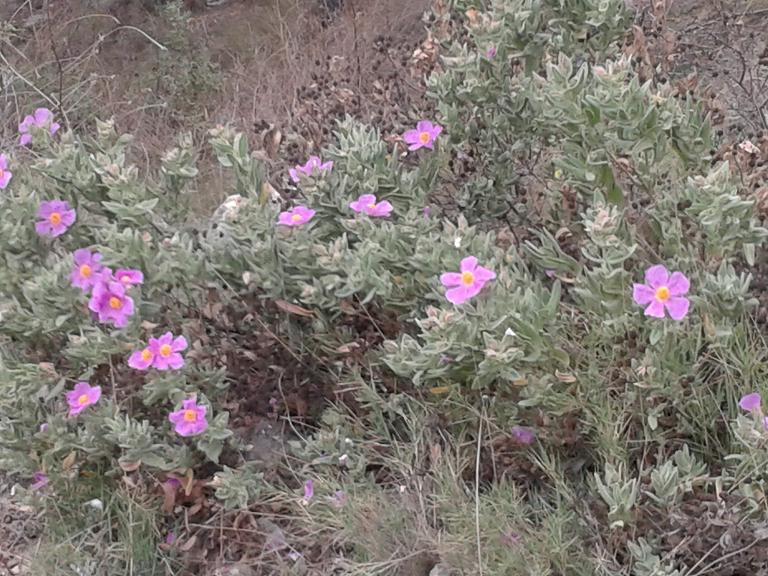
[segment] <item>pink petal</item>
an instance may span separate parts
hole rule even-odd
[[[761,397],[759,393],[750,393],[741,398],[739,402],[739,405],[742,409],[750,412],[759,411],[761,407]]]
[[[52,113],[49,109],[45,108],[37,108],[34,113],[34,121],[36,124],[41,125],[52,119]]]
[[[36,232],[40,235],[48,236],[46,235],[52,235],[53,231],[52,226],[47,220],[41,221],[36,222],[35,227]]]
[[[291,168],[290,170],[289,168],[289,173],[291,180],[295,183],[299,183],[300,179],[296,168]]]
[[[445,294],[448,301],[458,305],[463,303],[477,293],[471,286],[469,287],[463,285],[447,290]]]
[[[633,299],[636,304],[642,305],[646,305],[655,300],[655,291],[651,288],[643,284],[633,284]]]
[[[684,274],[680,272],[674,272],[671,276],[669,280],[668,286],[671,296],[680,296],[688,293],[690,286],[690,282]]]
[[[478,261],[476,257],[472,256],[468,256],[461,260],[460,267],[461,272],[465,272],[467,271],[474,272],[477,267]]]
[[[650,304],[645,310],[644,315],[659,318],[664,318],[665,316],[663,303],[658,300],[654,298]]]
[[[411,144],[418,144],[419,140],[420,132],[414,129],[406,131],[403,135],[403,139],[406,143]]]
[[[666,286],[669,281],[669,271],[662,265],[655,265],[648,269],[645,276],[646,284],[652,288],[655,289],[661,286]]]
[[[496,273],[490,269],[480,266],[478,266],[474,271],[475,276],[476,280],[484,285],[487,282],[496,278]]]
[[[431,132],[433,128],[433,123],[427,120],[422,120],[417,123],[417,131],[418,133],[425,132]]]
[[[182,356],[177,353],[173,353],[168,359],[168,366],[172,369],[180,369],[184,364],[184,360]]]
[[[28,146],[32,141],[32,137],[30,134],[26,133],[20,136],[19,142],[21,146]]]
[[[173,340],[172,350],[176,352],[184,350],[187,348],[188,344],[184,336],[179,336]]]
[[[683,319],[688,314],[690,303],[688,299],[683,297],[672,297],[666,302],[666,306],[671,318],[678,321]]]
[[[461,285],[461,274],[459,273],[448,272],[441,274],[440,279],[443,286],[448,287],[457,286]]]

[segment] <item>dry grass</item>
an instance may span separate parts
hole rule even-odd
[[[348,114],[383,124],[383,130],[400,124],[392,119],[407,113],[411,100],[424,96],[419,78],[402,80],[407,57],[426,35],[421,19],[429,0],[346,1],[344,9],[331,21],[317,4],[303,0],[235,0],[217,9],[178,13],[166,6],[150,12],[140,0],[106,0],[100,2],[46,3],[36,8],[31,0],[14,9],[5,8],[6,24],[1,40],[0,51],[4,88],[0,106],[6,121],[0,125],[0,141],[6,149],[16,138],[16,124],[33,108],[44,105],[54,110],[68,128],[79,129],[96,118],[114,117],[119,130],[133,134],[146,153],[135,160],[140,164],[171,146],[174,134],[191,131],[202,152],[208,128],[229,122],[251,135],[253,148],[261,148],[260,133],[274,125],[284,134],[282,150],[272,156],[278,170],[284,167],[278,159],[293,163],[325,142],[336,119]],[[223,198],[223,181],[210,159],[203,155],[200,210],[206,212]]]

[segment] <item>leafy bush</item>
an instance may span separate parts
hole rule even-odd
[[[739,397],[763,386],[766,346],[754,326],[750,268],[768,233],[754,216],[754,202],[728,163],[712,164],[710,124],[700,104],[671,97],[670,88],[639,80],[630,59],[615,58],[628,21],[623,1],[498,0],[484,12],[458,1],[452,3],[469,34],[445,46],[444,69],[429,80],[446,131],[404,148],[350,119],[337,126],[336,143],[296,172],[284,198],[244,136],[225,126],[212,129],[209,142],[220,165],[233,173],[233,193],[212,219],[193,225],[188,206],[197,172],[189,136],[164,155],[155,174],[143,175],[130,162],[130,136],[118,136],[110,122],[98,122],[95,137],[35,131],[32,148],[13,155],[13,180],[0,197],[0,319],[0,469],[27,478],[44,471],[51,483],[42,490],[81,500],[94,498],[89,479],[98,478],[103,493],[122,494],[120,480],[156,482],[207,479],[225,508],[246,508],[266,500],[290,517],[296,534],[327,537],[352,574],[386,570],[417,557],[469,574],[626,573],[648,574],[685,572],[686,566],[663,538],[706,491],[739,490],[746,498],[728,509],[756,526],[763,492],[766,436],[760,407],[745,408]],[[243,394],[230,354],[233,348],[250,362],[259,359],[247,341],[254,317],[261,336],[282,346],[320,382],[330,381],[341,401],[296,434],[289,451],[302,470],[269,474],[248,458],[247,442],[229,419]],[[141,272],[144,280],[117,292],[111,275],[89,294],[71,284],[81,248],[102,254],[101,265]],[[77,221],[54,239],[35,232],[36,212],[43,201],[67,201]],[[103,289],[134,302],[125,327],[107,321],[93,301]],[[155,363],[160,335],[167,333],[185,360],[170,371]],[[434,198],[458,204],[463,215],[449,220],[431,204]],[[72,385],[86,381],[102,395],[82,399]],[[389,217],[372,211],[378,201],[393,206]],[[456,167],[467,158],[473,167],[468,175]],[[460,304],[449,290],[463,290]],[[293,494],[304,481],[305,497]]]

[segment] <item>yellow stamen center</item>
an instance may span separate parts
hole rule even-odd
[[[421,132],[419,136],[419,139],[421,143],[425,144],[429,142],[430,138],[430,137],[429,133],[425,132]]]
[[[121,308],[122,306],[122,300],[119,298],[114,296],[109,299],[108,303],[111,308],[116,310]]]
[[[87,264],[82,264],[79,269],[81,277],[88,278],[92,275],[92,270],[91,266]]]
[[[58,225],[62,222],[62,218],[61,214],[57,212],[54,212],[50,214],[49,219],[50,223],[54,225]]]
[[[1,167],[0,169],[0,179],[3,178],[4,174],[4,171]]]
[[[183,415],[183,419],[188,422],[195,422],[197,418],[197,414],[195,410],[185,410]]]
[[[376,208],[376,204],[374,203],[369,203],[368,205],[367,203],[367,208],[371,209],[375,209]]]
[[[147,348],[145,348],[141,353],[141,357],[144,362],[151,360],[152,356],[152,352]]]
[[[89,397],[85,394],[83,394],[78,397],[77,401],[78,405],[86,405],[89,401]]]
[[[670,292],[668,287],[663,286],[656,289],[655,295],[657,299],[662,302],[666,302],[670,297]]]
[[[299,214],[294,214],[290,217],[293,222],[297,222],[301,220],[302,218],[303,217]]]
[[[124,275],[121,277],[121,281],[125,283],[131,282],[129,281],[131,280],[130,276],[126,275]]]
[[[159,352],[161,356],[166,358],[170,356],[172,351],[171,346],[167,344],[163,344],[160,348]]]
[[[466,285],[470,285],[474,283],[475,279],[475,277],[473,273],[469,271],[466,271],[461,274],[461,280],[462,284]]]

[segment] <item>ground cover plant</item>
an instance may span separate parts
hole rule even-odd
[[[768,567],[765,479],[767,438],[765,316],[760,291],[767,231],[748,171],[768,155],[763,141],[742,140],[726,155],[719,148],[715,103],[669,81],[625,0],[448,0],[435,2],[428,13],[429,35],[415,56],[433,63],[423,82],[431,105],[410,111],[408,124],[381,126],[349,116],[333,125],[330,137],[288,168],[273,161],[234,125],[209,125],[204,153],[190,134],[169,135],[168,151],[139,167],[134,139],[108,118],[73,131],[47,106],[28,109],[0,161],[0,471],[14,483],[13,499],[34,515],[41,531],[18,569],[47,574],[120,574],[685,575],[758,573]],[[201,161],[212,157],[226,176],[225,202],[211,215],[195,213]],[[654,2],[649,13],[664,30],[667,6]]]

